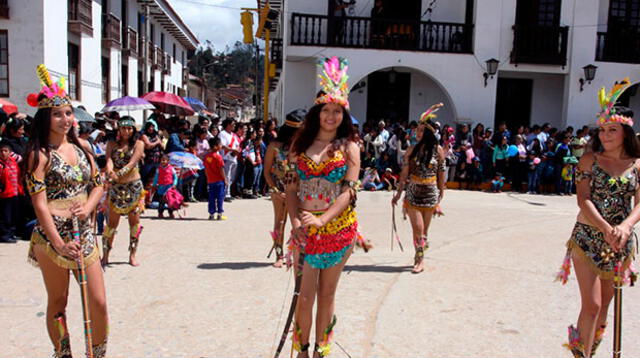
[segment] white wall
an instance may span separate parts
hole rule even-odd
[[[8,100],[18,106],[19,110],[33,115],[36,109],[27,105],[26,98],[29,93],[37,93],[40,89],[35,70],[38,64],[44,63],[44,44],[42,37],[44,33],[43,0],[31,1],[24,6],[10,6],[10,20],[0,18],[0,28],[8,31],[9,66],[9,95]],[[66,10],[59,20],[66,23]],[[66,67],[61,68],[56,69],[67,72]]]
[[[420,117],[431,105],[442,102],[445,106],[438,111],[437,115],[437,119],[442,125],[446,124],[453,125],[457,119],[454,115],[454,111],[451,103],[441,88],[431,78],[420,72],[412,69],[400,68],[398,72],[409,72],[411,75],[411,90],[410,94],[409,121],[418,121]]]
[[[350,94],[349,99],[351,111],[351,115],[355,117],[358,120],[360,127],[366,122],[367,118],[367,110],[368,96],[369,84],[367,79],[363,79],[362,82],[366,83],[365,87],[355,91],[352,90]],[[350,85],[352,88],[359,82],[351,82]]]
[[[285,93],[284,96],[284,113],[288,113],[296,109],[301,108],[309,109],[313,104],[316,92],[316,75],[315,62],[313,59],[309,61],[288,62],[286,70],[288,74],[284,78]]]
[[[102,109],[101,80],[101,59],[102,49],[101,45],[102,41],[101,30],[102,26],[101,11],[101,7],[100,3],[94,1],[92,11],[93,36],[82,35],[80,48],[81,76],[81,92],[79,104],[85,105],[89,113],[93,113]],[[56,26],[60,27],[59,19],[51,18],[51,20]],[[65,59],[65,64],[68,59],[66,55],[66,50],[62,55]],[[62,28],[66,31],[66,26],[62,26]],[[49,1],[59,3],[54,0],[47,0]],[[65,12],[67,7],[63,7]]]

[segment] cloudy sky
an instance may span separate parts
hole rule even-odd
[[[202,43],[209,39],[214,45],[216,50],[224,50],[226,45],[232,46],[236,41],[242,41],[242,27],[240,23],[240,8],[245,7],[254,8],[258,5],[256,0],[168,0],[173,7]],[[257,16],[254,16],[254,24],[257,23]]]

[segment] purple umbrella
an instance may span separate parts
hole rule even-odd
[[[109,112],[113,112],[143,110],[156,109],[151,103],[144,99],[135,97],[125,96],[114,100],[106,104],[102,111],[104,113]]]

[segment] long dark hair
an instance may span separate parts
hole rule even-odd
[[[430,163],[435,151],[438,144],[437,139],[433,131],[426,127],[425,126],[422,136],[420,140],[415,146],[412,151],[409,157],[409,163],[413,163],[416,159],[425,163]],[[433,127],[433,124],[429,124]]]
[[[298,130],[294,137],[291,150],[297,154],[304,153],[313,143],[320,129],[320,113],[326,104],[316,104],[308,112],[302,127]],[[353,140],[353,133],[354,133],[350,115],[347,109],[341,106],[343,113],[342,121],[339,126],[334,141],[342,139]]]
[[[629,156],[633,158],[640,158],[640,142],[636,136],[634,129],[630,126],[626,124],[621,124],[623,129],[624,136],[623,143],[623,149],[625,153]],[[604,148],[597,132],[592,138],[592,149],[594,153],[602,153],[604,150]],[[617,109],[616,113],[624,116],[633,117],[633,111],[625,107],[616,107]]]
[[[49,163],[51,150],[49,139],[51,124],[51,108],[40,108],[36,113],[32,122],[31,130],[29,134],[29,140],[26,153],[33,153],[33,161],[25,160],[22,161],[22,168],[21,172],[25,174],[32,174],[39,165],[40,159],[40,153],[43,151],[47,159],[47,164]],[[90,159],[91,155],[81,144],[73,127],[66,134],[68,141],[78,147],[83,153],[91,165],[92,173],[94,170],[94,164]]]

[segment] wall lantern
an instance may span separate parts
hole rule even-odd
[[[583,67],[584,73],[584,78],[580,78],[579,80],[580,86],[580,91],[581,93],[584,89],[583,87],[585,83],[586,82],[590,84],[593,80],[594,79],[596,74],[597,66],[590,64],[588,65]]]
[[[395,84],[397,76],[397,71],[392,67],[388,74],[389,77],[388,78],[390,84]]]
[[[484,86],[487,87],[488,83],[488,79],[489,77],[493,78],[496,75],[499,63],[498,59],[493,58],[486,61],[486,71],[483,75],[484,79]]]

